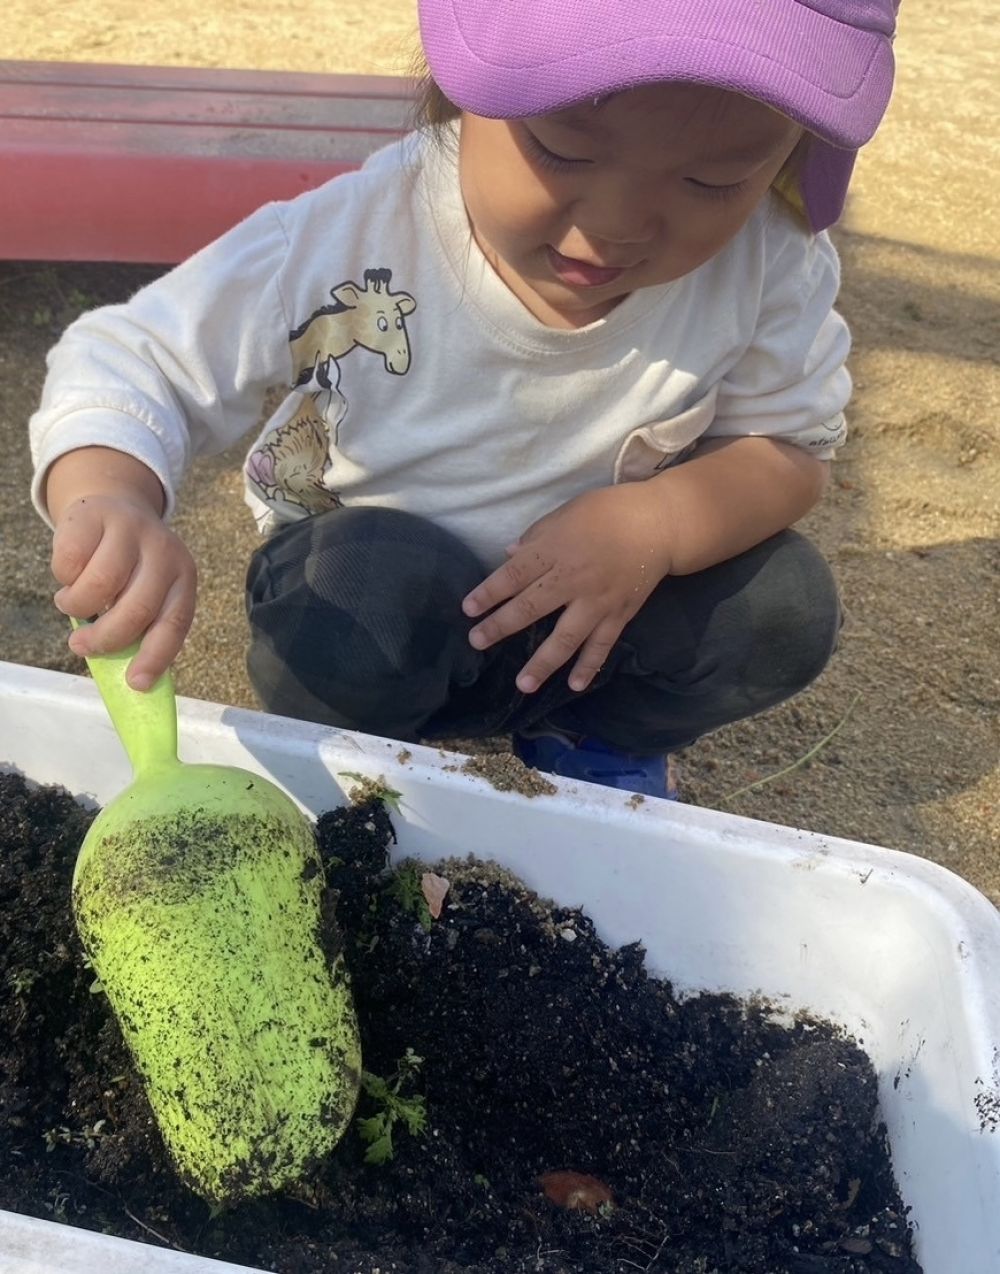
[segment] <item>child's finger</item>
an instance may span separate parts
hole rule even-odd
[[[194,613],[194,582],[186,578],[180,578],[174,582],[164,601],[163,606],[154,623],[148,628],[139,650],[129,667],[126,680],[134,690],[147,690],[171,666],[178,654],[190,628]]]
[[[161,613],[169,590],[169,581],[174,576],[163,568],[155,571],[140,568],[135,571],[110,608],[84,629],[78,631],[79,645],[73,644],[78,653],[105,654],[122,650],[143,636]]]
[[[587,688],[604,665],[623,628],[623,624],[616,621],[606,621],[597,627],[583,645],[568,679],[568,684],[572,690],[579,692]]]
[[[559,669],[583,646],[594,630],[594,620],[581,604],[569,606],[560,617],[552,631],[532,655],[516,678],[517,689],[523,693],[530,694]]]
[[[550,569],[550,565],[537,551],[529,552],[519,552],[507,562],[493,572],[463,599],[462,608],[465,615],[473,618],[488,611],[520,593]]]
[[[77,581],[100,544],[104,533],[103,523],[97,518],[81,521],[62,521],[56,527],[53,537],[50,563],[53,576],[62,587],[59,591],[60,599],[56,606],[63,610],[67,586],[71,586]]]
[[[106,531],[82,572],[72,585],[60,590],[58,606],[65,614],[84,619],[102,615],[113,607],[120,594],[127,586],[137,562],[138,548],[133,544]],[[97,625],[74,633],[74,648],[79,653],[94,651],[98,648],[90,643],[98,639]]]
[[[469,643],[479,650],[484,650],[516,632],[520,631],[565,603],[565,598],[556,594],[551,587],[549,575],[544,575],[518,593],[469,631]]]

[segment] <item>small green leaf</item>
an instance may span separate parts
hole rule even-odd
[[[361,1078],[362,1090],[374,1099],[383,1103],[388,1103],[392,1095],[388,1085],[384,1079],[368,1071],[363,1071]]]
[[[365,1153],[364,1160],[367,1164],[376,1165],[385,1163],[393,1158],[393,1146],[390,1132],[386,1131],[384,1135],[372,1142]]]
[[[423,1097],[419,1096],[408,1100],[400,1100],[398,1104],[398,1113],[405,1123],[411,1135],[418,1135],[424,1131],[426,1124],[426,1112]]]
[[[365,1142],[370,1144],[378,1140],[386,1133],[387,1115],[383,1113],[372,1117],[359,1120],[358,1125],[359,1134]]]
[[[427,932],[431,931],[433,924],[431,914],[421,886],[420,871],[413,863],[407,863],[400,866],[393,874],[386,888],[386,892],[395,899],[402,910],[413,915]]]
[[[383,1107],[375,1116],[357,1120],[359,1136],[370,1145],[364,1157],[367,1164],[382,1164],[393,1157],[392,1131],[394,1124],[401,1120],[410,1134],[415,1136],[424,1132],[427,1117],[424,1096],[420,1094],[404,1097],[399,1096],[399,1091],[405,1081],[417,1073],[424,1060],[408,1047],[403,1057],[398,1060],[394,1077],[390,1081],[367,1071],[362,1071],[361,1082],[363,1093]]]

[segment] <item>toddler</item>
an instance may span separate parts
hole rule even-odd
[[[549,771],[661,796],[674,795],[666,757],[712,729],[773,706],[808,685],[831,657],[840,620],[836,591],[823,557],[790,527],[818,501],[844,430],[849,334],[835,310],[839,265],[825,230],[840,214],[857,148],[874,134],[892,89],[894,0],[419,0],[427,69],[420,127],[352,172],[288,203],[268,205],[133,299],[80,317],[51,352],[42,403],[32,422],[36,507],[52,526],[57,608],[96,621],[68,639],[79,654],[118,650],[141,637],[128,679],[143,690],[175,659],[195,614],[195,563],[169,525],[176,489],[192,456],[222,451],[256,425],[266,390],[284,385],[285,398],[248,447],[246,498],[265,538],[248,571],[249,675],[265,710],[404,740],[511,733],[522,759]]]

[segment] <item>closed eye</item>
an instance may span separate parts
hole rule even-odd
[[[733,197],[745,190],[749,183],[746,179],[734,183],[715,185],[692,178],[686,178],[685,183],[707,197],[724,199]]]
[[[557,154],[542,144],[539,140],[529,129],[525,128],[524,133],[526,148],[534,161],[540,166],[555,171],[563,171],[567,169],[593,163],[588,159],[575,159]]]

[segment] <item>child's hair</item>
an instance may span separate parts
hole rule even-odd
[[[422,55],[418,55],[413,68],[413,76],[416,86],[413,114],[414,126],[421,130],[437,130],[459,118],[462,111],[450,101],[435,81]]]
[[[446,126],[460,118],[462,111],[446,95],[432,76],[423,55],[419,53],[414,64],[413,75],[416,85],[413,121],[417,129],[437,135]],[[809,139],[809,133],[805,133],[771,184],[772,189],[792,210],[806,229],[809,225],[799,182],[799,170]]]

